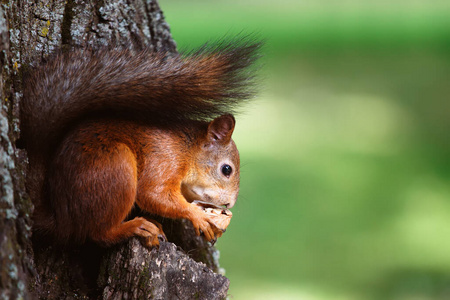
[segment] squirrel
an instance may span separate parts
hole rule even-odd
[[[29,164],[26,185],[35,207],[33,215],[34,233],[51,237],[57,242],[64,244],[91,241],[104,246],[114,245],[135,236],[140,237],[148,247],[159,246],[158,236],[164,236],[161,224],[143,217],[126,220],[135,205],[146,212],[166,218],[191,220],[197,236],[203,234],[206,241],[214,241],[223,234],[193,201],[199,200],[230,208],[235,204],[238,195],[240,178],[239,153],[231,137],[235,126],[234,112],[237,105],[253,97],[254,69],[252,65],[257,58],[261,43],[244,38],[205,46],[186,54],[171,54],[160,52],[114,48],[96,50],[88,49],[74,49],[56,54],[24,76],[24,96],[20,108],[21,143],[28,153]]]

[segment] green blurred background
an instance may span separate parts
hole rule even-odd
[[[371,1],[217,0],[159,0],[179,48],[190,48],[225,35],[254,32],[267,41],[264,51],[260,96],[238,116],[235,140],[241,152],[241,192],[230,227],[218,243],[221,254],[221,263],[231,281],[230,299],[304,299],[308,300],[355,299],[450,299],[450,1],[412,0]]]

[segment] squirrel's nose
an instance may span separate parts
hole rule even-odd
[[[233,202],[225,204],[224,206],[228,209],[233,207],[235,203],[235,201],[233,201]]]

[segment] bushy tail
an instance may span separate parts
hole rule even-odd
[[[249,68],[258,56],[259,43],[244,38],[205,46],[189,53],[172,56],[162,53],[156,53],[146,50],[137,52],[126,49],[107,49],[95,51],[83,49],[59,54],[32,72],[25,80],[25,89],[24,98],[21,104],[21,118],[22,140],[28,150],[47,152],[68,126],[78,120],[107,111],[149,118],[159,118],[163,120],[210,119],[224,113],[232,113],[237,103],[252,97],[253,68]]]

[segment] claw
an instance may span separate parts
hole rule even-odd
[[[158,234],[158,240],[161,242],[167,242],[167,240],[166,236],[162,234]]]

